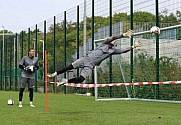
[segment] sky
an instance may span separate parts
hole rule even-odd
[[[83,3],[85,1],[83,0],[0,0],[0,31],[4,29],[3,28],[10,31],[19,33],[21,31],[46,20],[61,13],[62,13],[67,10]]]

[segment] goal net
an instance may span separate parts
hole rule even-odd
[[[180,50],[181,42],[181,25],[177,25],[161,28],[160,29],[162,33],[158,36],[150,34],[150,31],[136,32],[133,36],[133,40],[139,40],[142,42],[142,46],[133,50],[134,51],[118,55],[113,55],[111,59],[108,59],[102,62],[100,66],[96,66],[94,70],[95,94],[95,101],[104,100],[140,100],[149,101],[168,102],[181,103],[181,77],[181,48]],[[123,49],[130,46],[131,39],[127,38],[122,38],[116,41],[117,45],[117,48],[121,48]],[[104,39],[99,39],[94,41],[95,47],[101,44]]]

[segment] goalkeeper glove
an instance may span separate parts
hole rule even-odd
[[[55,77],[57,74],[57,72],[55,72],[46,76],[50,77],[49,78]]]
[[[133,44],[132,48],[140,47],[141,46],[141,42],[139,40],[135,40],[134,45]]]
[[[133,31],[132,30],[129,30],[125,33],[123,33],[124,38],[125,37],[129,37],[130,39],[133,34]]]
[[[33,66],[26,66],[28,67],[24,67],[24,70],[30,73],[33,73],[35,71],[35,67]]]

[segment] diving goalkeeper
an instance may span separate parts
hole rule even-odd
[[[66,71],[78,68],[83,67],[82,72],[81,70],[80,76],[76,78],[68,79],[63,78],[62,81],[57,84],[57,86],[62,85],[66,83],[79,83],[83,82],[86,78],[87,77],[91,74],[94,67],[100,65],[101,62],[111,56],[116,54],[120,54],[129,52],[130,50],[135,48],[141,46],[141,42],[137,41],[135,41],[134,45],[130,47],[128,47],[124,49],[118,49],[113,46],[116,44],[116,39],[118,39],[124,37],[131,37],[133,33],[132,32],[131,30],[130,30],[125,33],[115,36],[110,37],[104,41],[103,42],[103,43],[94,50],[92,51],[87,55],[77,60],[71,64],[53,73],[48,75],[49,78],[54,77],[59,74],[66,72]]]

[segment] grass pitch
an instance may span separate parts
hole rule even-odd
[[[24,91],[23,104],[23,108],[18,108],[18,92],[6,91],[0,91],[0,117],[1,119],[0,124],[3,125],[12,125],[10,124],[17,125],[181,125],[181,104],[160,103],[154,102],[132,101],[103,101],[95,102],[93,97],[81,96],[75,95],[53,94],[54,93],[49,94],[49,110],[50,111],[46,112],[45,107],[45,94],[35,93],[34,96],[34,103],[36,107],[34,108],[29,107],[29,93]],[[7,105],[7,100],[10,98],[14,100],[15,104],[11,106]]]

